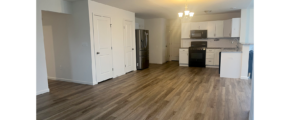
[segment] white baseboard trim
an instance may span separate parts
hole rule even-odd
[[[188,64],[179,64],[179,66],[189,67],[188,66]]]
[[[48,79],[53,80],[57,80],[57,78],[53,77],[49,77],[48,75]]]
[[[240,79],[244,79],[248,80],[250,78],[247,76],[241,76]]]
[[[219,68],[219,66],[206,66],[206,68]]]
[[[151,62],[153,63],[148,63],[151,64],[163,64],[161,63],[157,63]]]
[[[93,82],[87,82],[76,80],[69,79],[63,78],[47,77],[49,78],[47,79],[56,80],[68,82],[71,82],[76,83],[90,85],[94,85]]]
[[[48,89],[44,89],[44,90],[37,91],[37,95],[43,94],[49,92],[50,91],[49,88]]]

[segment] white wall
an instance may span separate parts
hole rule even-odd
[[[72,2],[71,10],[72,8],[72,13],[70,16],[70,24],[68,28],[70,32],[69,31],[70,50],[71,74],[71,78],[67,79],[66,81],[74,82],[78,83],[87,84],[93,85],[93,77],[92,66],[91,55],[90,34],[89,14],[88,9],[88,1],[86,0],[80,0]]]
[[[63,14],[61,13],[43,12],[43,28],[46,54],[48,77],[50,79],[66,81],[92,85],[93,84],[92,75],[92,70],[90,50],[89,20],[88,11],[88,4],[87,0],[79,0],[71,3],[71,14],[69,15]]]
[[[145,20],[140,18],[135,17],[137,18],[135,18],[135,23],[138,23],[139,26],[135,26],[136,28],[141,29],[145,29]]]
[[[182,23],[191,22],[197,22],[208,21],[223,20],[234,18],[239,18],[241,17],[241,13],[239,12],[235,12],[233,13],[229,13],[215,14],[199,15],[194,15],[191,19],[185,20],[181,20]],[[179,20],[181,19],[177,19],[175,20]]]
[[[254,44],[254,9],[252,8],[248,8],[250,9],[242,9],[241,12],[241,22],[240,39],[240,43],[245,44]]]
[[[36,62],[37,60],[36,67],[37,65],[36,72],[37,70],[36,75],[37,84],[36,93],[37,95],[40,94],[47,92],[49,92],[47,77],[46,62],[45,58],[44,41],[43,36],[42,19],[42,15],[41,11],[43,10],[61,13],[69,14],[71,11],[69,7],[70,5],[70,3],[65,1],[59,0],[37,0],[37,24],[37,41],[36,47],[37,51],[36,56],[37,54]]]
[[[112,36],[113,56],[113,66],[114,68],[113,77],[116,77],[125,74],[124,51],[123,30],[123,21],[126,20],[132,21],[133,29],[132,28],[134,34],[133,39],[135,39],[135,13],[117,8],[103,4],[90,0],[89,1],[89,18],[90,24],[91,48],[94,48],[93,43],[94,43],[93,36],[93,26],[92,15],[93,13],[99,15],[106,16],[111,18],[112,30]],[[95,66],[95,59],[93,56],[91,60],[92,61],[92,65]],[[136,54],[132,57],[134,58],[134,63],[132,64],[136,65]],[[91,56],[95,55],[94,49],[91,49]],[[94,84],[98,83],[97,82],[95,77],[93,75],[94,79]],[[94,74],[96,70],[94,67],[92,68]],[[135,41],[133,41],[134,49],[135,45]],[[136,50],[135,48],[133,52],[136,53],[135,49]],[[136,67],[134,67],[134,70],[136,70]]]
[[[67,78],[67,79],[71,77],[71,72],[70,49],[69,43],[68,30],[69,22],[68,24],[69,16],[70,15],[66,14],[43,11],[42,14],[43,31],[44,39],[45,50],[46,62],[48,78],[50,79],[63,78]]]
[[[248,68],[249,58],[249,54],[250,48],[249,50],[250,46],[248,45],[242,45],[242,56],[241,60],[242,58],[241,63],[241,72],[240,76],[241,74],[240,78],[243,79],[248,79]]]
[[[249,51],[253,48],[251,44],[254,44],[254,9],[251,7],[247,9],[242,9],[241,12],[241,24],[240,37],[240,41],[242,48],[243,54],[242,52],[241,70],[241,79],[248,79],[248,69]]]
[[[145,19],[145,25],[146,23],[145,29],[149,30],[149,62],[152,63],[161,64],[165,62],[164,53],[165,55],[166,47],[166,19],[162,18],[155,18],[153,19]]]
[[[170,51],[170,60],[179,60],[179,49],[181,46],[181,21],[179,20],[168,20],[169,28],[169,33],[168,38],[170,42],[171,43],[169,47]]]

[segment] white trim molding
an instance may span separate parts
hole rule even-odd
[[[96,85],[91,82],[86,82],[78,80],[74,80],[70,79],[62,78],[48,77],[48,79],[53,80],[57,80],[61,81],[70,82],[82,84],[91,85]]]
[[[188,64],[184,64],[180,63],[179,66],[189,67],[188,66]]]
[[[244,79],[248,80],[250,78],[247,76],[240,76],[240,79]]]
[[[37,95],[43,94],[49,92],[51,90],[47,89],[45,89],[43,90],[37,91]]]

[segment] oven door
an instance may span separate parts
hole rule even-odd
[[[189,49],[189,67],[205,67],[205,63],[206,51],[204,50],[195,50]]]

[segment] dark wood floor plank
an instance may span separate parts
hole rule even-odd
[[[50,93],[47,93],[37,96],[37,120],[61,120],[66,119],[89,120],[176,120],[247,120],[250,104],[250,96],[251,92],[250,81],[238,79],[222,78],[219,77],[218,69],[214,68],[182,67],[178,66],[178,62],[168,62],[162,65],[152,63],[148,69],[130,72],[125,75],[112,79],[106,81],[94,86],[65,82],[54,80],[49,80]]]

